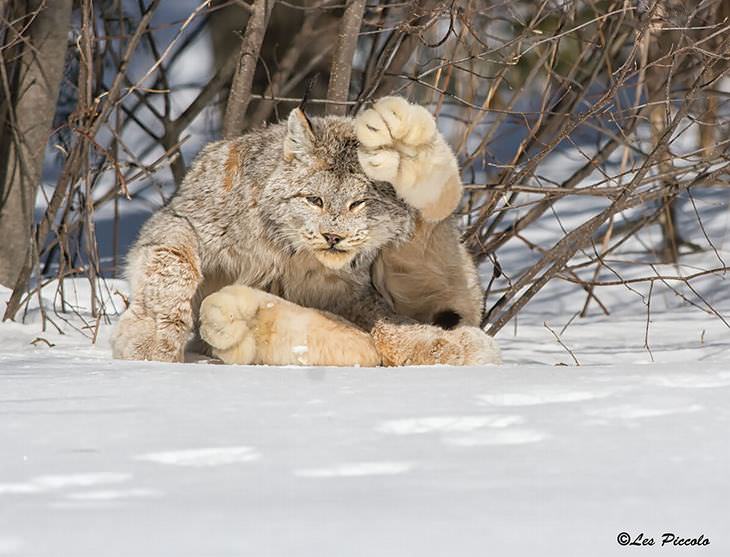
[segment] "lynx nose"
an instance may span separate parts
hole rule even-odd
[[[336,246],[343,238],[343,237],[335,234],[327,233],[322,233],[322,235],[325,240],[328,244],[330,248]]]

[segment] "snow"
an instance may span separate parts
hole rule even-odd
[[[115,318],[101,320],[95,344],[90,341],[95,320],[89,316],[89,284],[81,278],[64,282],[68,313],[58,312],[55,282],[42,290],[48,317],[65,330],[62,336],[49,322],[44,332],[36,296],[30,301],[23,323],[0,323],[0,556],[290,556],[388,556],[503,555],[507,556],[622,555],[633,549],[619,546],[618,534],[655,539],[654,552],[730,556],[727,519],[730,515],[730,293],[725,272],[714,272],[693,280],[692,289],[675,280],[597,287],[595,293],[611,313],[605,316],[594,302],[585,317],[577,317],[587,297],[582,287],[554,279],[497,336],[506,365],[480,368],[342,368],[222,366],[205,362],[174,364],[112,361],[108,341]],[[608,261],[598,280],[684,275],[718,267],[730,259],[730,215],[725,191],[708,189],[694,194],[704,222],[700,228],[690,201],[680,201],[680,225],[689,240],[706,247],[702,253],[683,255],[679,265],[648,265],[647,246],[657,245],[656,229],[643,231]],[[576,199],[524,232],[532,244],[547,247],[591,215],[593,200]],[[497,252],[503,269],[514,278],[540,254],[517,240]],[[122,309],[125,282],[108,279],[98,286],[109,314]],[[665,531],[682,538],[709,538],[710,546],[659,548]],[[139,222],[126,215],[125,235]],[[488,263],[482,270],[485,285],[492,274]],[[592,267],[576,271],[591,280]],[[0,308],[10,294],[0,288]]]
[[[67,335],[41,330],[39,310],[32,302],[25,323],[0,324],[0,556],[209,556],[272,555],[280,556],[621,555],[632,549],[617,545],[619,533],[655,538],[657,551],[665,531],[684,538],[709,537],[711,545],[695,548],[665,546],[662,551],[709,555],[730,555],[727,519],[730,514],[730,336],[721,319],[693,308],[662,301],[661,293],[652,312],[649,337],[654,364],[645,346],[646,317],[615,304],[616,314],[574,320],[560,337],[583,365],[578,367],[542,323],[547,319],[558,332],[571,313],[555,307],[554,295],[521,314],[516,330],[510,325],[498,335],[506,363],[499,367],[351,368],[269,367],[113,361],[107,343],[112,324],[103,324],[94,346],[78,318],[68,314]],[[88,284],[81,280],[67,283],[66,291],[78,293],[71,305],[84,317]],[[119,303],[124,282],[108,281],[108,307]],[[717,276],[707,288],[718,291],[718,309],[728,314]],[[42,292],[52,308],[52,284]]]

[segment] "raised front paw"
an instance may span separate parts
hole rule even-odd
[[[437,134],[435,122],[431,114],[422,106],[410,104],[402,97],[385,97],[376,102],[373,107],[359,114],[355,120],[355,131],[361,146],[358,152],[360,163],[367,175],[374,179],[390,182],[396,187],[416,177],[414,172],[407,172],[408,161],[417,157],[419,150],[429,146],[434,140]]]
[[[355,120],[355,129],[358,139],[365,149],[377,149],[385,147],[403,148],[420,146],[432,142],[436,133],[436,126],[433,116],[422,106],[409,103],[401,97],[384,97],[376,102],[371,109],[366,110],[357,116]]]
[[[212,347],[214,355],[220,358],[227,363],[249,364],[254,362],[256,351],[256,343],[254,334],[255,318],[261,302],[255,290],[242,286],[229,286],[205,298],[200,307],[200,325],[199,329],[201,338]]]
[[[461,193],[457,161],[451,150],[437,130],[433,116],[422,106],[408,103],[405,99],[398,97],[386,97],[376,102],[372,108],[364,111],[355,118],[355,131],[359,142],[358,159],[364,171],[370,178],[391,183],[400,197],[417,209],[421,209],[429,220],[440,220],[452,212],[458,203]]]

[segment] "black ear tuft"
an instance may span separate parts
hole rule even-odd
[[[319,76],[319,71],[310,77],[305,83],[304,88],[304,92],[300,103],[298,107],[306,115],[306,106],[311,96],[312,89],[316,84],[318,80]]]
[[[461,321],[461,316],[456,312],[452,310],[444,310],[436,314],[433,319],[433,324],[446,330],[450,330],[455,328]]]

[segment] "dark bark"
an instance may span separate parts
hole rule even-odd
[[[365,0],[350,0],[344,13],[341,21],[331,67],[327,96],[328,100],[334,103],[327,106],[327,113],[335,115],[345,115],[347,111],[347,104],[333,104],[336,103],[343,103],[348,100],[353,58],[356,48],[365,7]]]
[[[9,78],[3,86],[6,104],[0,141],[0,236],[0,284],[13,287],[20,272],[29,259],[32,234],[34,204],[40,181],[45,149],[51,130],[63,70],[71,16],[72,0],[29,0],[22,9],[17,3],[16,10],[24,12],[12,14],[15,21],[18,16],[35,14],[26,32],[26,41],[20,46],[22,53],[13,68],[4,56],[0,63],[4,65],[4,76]]]
[[[246,112],[251,99],[252,87],[256,68],[267,26],[269,21],[274,0],[255,0],[248,21],[238,57],[237,65],[230,91],[223,121],[223,135],[227,138],[234,137],[242,133],[244,126]]]

